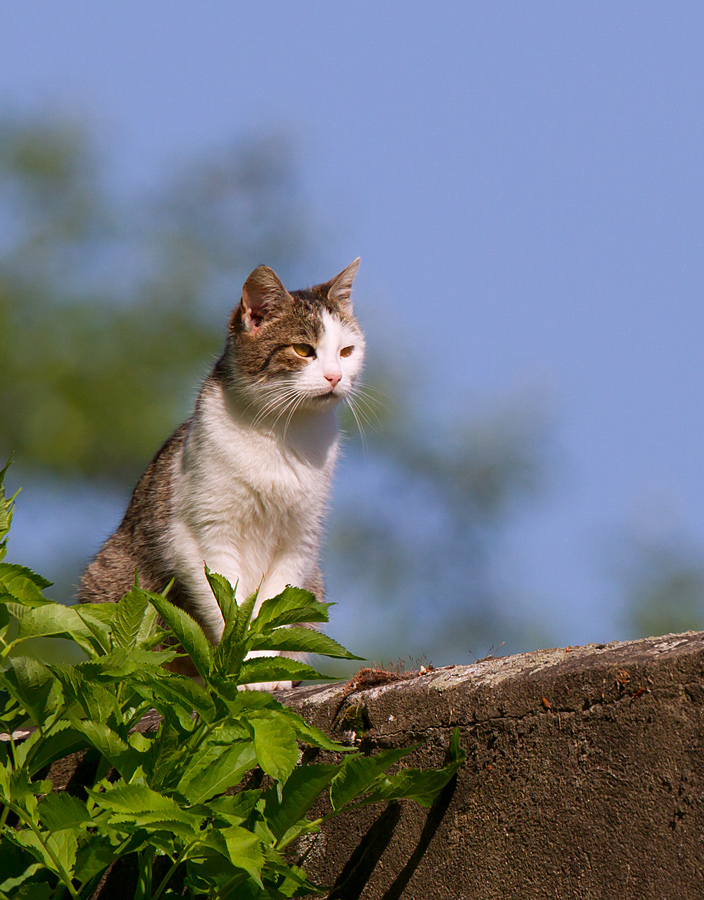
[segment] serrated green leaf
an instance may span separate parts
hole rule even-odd
[[[312,746],[327,750],[338,752],[354,752],[354,748],[342,744],[329,738],[326,734],[316,727],[309,724],[298,715],[291,710],[284,709],[284,714],[288,719],[289,723],[294,730],[298,739]]]
[[[73,728],[82,733],[90,744],[97,749],[114,768],[126,779],[131,778],[140,763],[140,754],[126,743],[118,734],[103,723],[72,719]]]
[[[14,623],[14,618],[11,614],[7,604],[0,602],[0,643],[4,643],[11,625]]]
[[[63,791],[49,794],[38,803],[38,813],[42,825],[51,832],[55,832],[68,828],[75,828],[92,823],[92,819],[88,812],[85,803],[74,796]]]
[[[112,623],[112,630],[114,646],[130,650],[136,646],[137,638],[146,610],[152,608],[143,591],[135,587],[130,590],[117,604]]]
[[[207,808],[210,815],[223,818],[231,824],[239,824],[247,820],[261,798],[261,790],[246,790],[233,794],[223,794],[207,801]]]
[[[384,781],[363,801],[363,805],[380,801],[387,801],[401,799],[410,799],[426,807],[431,806],[440,792],[449,782],[466,759],[466,753],[461,749],[459,728],[456,727],[453,732],[445,759],[445,765],[439,770],[404,769]]]
[[[237,611],[235,619],[226,623],[220,642],[215,653],[216,668],[218,673],[227,677],[237,677],[240,669],[249,647],[249,642],[247,638],[249,624],[257,601],[258,589],[243,601]]]
[[[181,707],[188,717],[194,710],[205,722],[212,722],[216,714],[215,705],[209,693],[200,685],[191,678],[174,674],[163,675],[159,674],[151,677],[141,684],[135,683],[135,690],[146,699],[150,700],[159,711],[164,711],[165,706],[172,708]]]
[[[250,710],[273,709],[279,710],[284,708],[282,703],[270,694],[258,691],[254,692],[248,692],[237,689],[234,702],[227,703],[233,714],[247,714]]]
[[[0,796],[4,801],[8,801],[10,798],[10,781],[12,769],[9,764],[5,763],[0,764]]]
[[[285,782],[288,778],[296,765],[300,755],[296,739],[296,733],[283,716],[277,716],[274,712],[270,712],[264,717],[253,717],[249,723],[253,731],[254,745],[257,760],[262,770],[280,782]]]
[[[6,543],[6,537],[10,529],[13,514],[14,498],[6,498],[5,483],[5,476],[11,463],[11,457],[0,471],[0,560],[4,555]]]
[[[158,675],[161,671],[161,666],[166,662],[173,660],[177,653],[173,651],[151,651],[136,649],[128,652],[123,648],[117,648],[102,656],[96,657],[78,666],[87,679],[104,683],[116,681],[121,682],[133,675],[138,677]]]
[[[178,791],[193,805],[204,803],[240,782],[245,773],[257,766],[257,754],[251,740],[228,747],[210,745],[206,750],[201,752],[178,785]]]
[[[74,870],[78,845],[77,835],[71,830],[64,829],[47,835],[47,844],[51,848],[68,875],[72,875]]]
[[[50,900],[54,891],[53,887],[47,882],[40,883],[32,881],[23,884],[10,892],[0,895],[9,900]]]
[[[32,607],[53,603],[42,596],[42,591],[51,586],[51,582],[38,575],[28,568],[20,565],[0,562],[0,593],[12,599],[21,604]]]
[[[425,807],[431,806],[438,794],[445,786],[453,776],[458,766],[454,766],[438,770],[423,771],[414,769],[405,769],[388,778],[384,782],[373,789],[360,805],[367,805],[372,803],[402,799],[410,799]]]
[[[63,693],[67,703],[75,702],[80,705],[85,715],[96,722],[105,723],[111,715],[120,716],[120,705],[114,693],[92,680],[87,680],[79,666],[58,665],[51,668],[53,672],[62,685]]]
[[[304,680],[336,680],[320,673],[305,663],[285,657],[267,657],[248,658],[243,663],[237,680],[239,684],[251,684],[265,682],[293,681]]]
[[[237,825],[222,829],[214,830],[210,832],[204,844],[218,851],[235,867],[246,871],[262,889],[261,873],[264,863],[264,857],[260,841],[249,831]]]
[[[14,696],[27,712],[35,725],[43,726],[46,718],[56,711],[61,698],[52,672],[40,662],[29,657],[11,657],[8,662],[5,671],[0,673],[0,683]]]
[[[277,900],[276,894],[263,894],[261,888],[249,878],[248,874],[243,869],[235,869],[224,854],[201,844],[198,849],[198,858],[188,860],[186,866],[186,885],[193,897],[214,896],[228,900]],[[255,894],[250,894],[243,890],[245,882],[252,883]]]
[[[77,614],[88,630],[95,639],[95,641],[92,645],[100,656],[100,649],[105,653],[110,651],[112,643],[110,627],[103,621],[102,617],[97,617],[93,612],[89,611],[82,606],[73,607]],[[89,653],[90,656],[94,656],[94,653]],[[112,606],[114,604],[102,604]]]
[[[376,802],[403,799],[410,799],[426,807],[431,806],[440,792],[454,776],[466,758],[466,753],[461,749],[459,741],[459,729],[455,727],[447,752],[444,766],[438,770],[403,769],[391,777],[383,780],[360,805],[365,805]]]
[[[224,629],[214,656],[215,667],[218,673],[228,676],[236,673],[246,653],[246,649],[242,638],[243,630],[238,625],[245,615],[251,615],[251,610],[240,610],[236,601],[234,591],[228,581],[221,576],[210,572],[206,569],[211,588],[220,606],[224,621]]]
[[[16,749],[18,765],[24,766],[28,752],[32,751],[30,773],[32,777],[46,766],[70,754],[86,747],[86,740],[83,734],[75,730],[68,721],[62,720],[52,726],[50,735],[43,735],[36,731],[36,738],[31,737],[21,743]]]
[[[128,735],[127,743],[141,754],[147,753],[151,749],[154,738],[153,736],[148,736],[140,732],[133,732]]]
[[[151,649],[155,644],[154,640],[162,630],[158,628],[158,612],[154,606],[150,604],[145,611],[136,639],[136,648]]]
[[[248,728],[244,720],[234,721],[229,719],[224,721],[219,721],[216,729],[214,729],[209,738],[212,743],[228,746],[236,742],[243,740],[251,740],[251,732]]]
[[[221,611],[226,626],[231,622],[235,622],[237,617],[238,607],[235,597],[235,589],[225,577],[217,573],[211,572],[209,568],[205,565],[205,573],[208,583]]]
[[[175,715],[167,713],[158,728],[157,737],[148,751],[142,756],[141,761],[144,769],[149,775],[148,782],[153,789],[163,790],[164,786],[175,787],[180,777],[179,773],[192,762],[192,752],[184,742],[184,729],[174,722]]]
[[[285,864],[281,858],[276,859],[270,847],[265,854],[267,861],[267,869],[278,876],[277,883],[278,898],[302,898],[321,897],[326,891],[322,886],[316,885],[309,879],[304,870],[295,865]],[[243,897],[242,900],[251,900]]]
[[[345,759],[342,764],[341,769],[332,782],[330,789],[330,798],[333,809],[337,811],[354,798],[371,790],[375,785],[381,775],[393,764],[412,752],[414,748],[400,748],[380,752],[373,756],[360,756]]]
[[[262,691],[246,691],[236,686],[232,696],[221,694],[224,698],[226,705],[232,716],[241,721],[248,721],[251,711],[266,709],[284,709],[283,705],[270,694]],[[225,681],[223,684],[215,683],[219,692],[222,687],[232,687],[231,683]]]
[[[313,594],[302,589],[289,586],[280,594],[263,602],[256,617],[251,624],[251,631],[258,633],[262,633],[284,625],[328,622],[327,609],[333,604],[317,602]]]
[[[40,783],[32,782],[26,768],[10,770],[4,769],[5,774],[9,776],[6,783],[3,775],[3,792],[9,801],[24,808],[36,824],[37,820],[36,808],[37,804],[35,794],[40,791]]]
[[[34,856],[29,854],[26,850],[6,839],[0,841],[0,896],[18,896],[18,890],[21,884],[25,882],[40,870],[40,865]]]
[[[96,650],[96,639],[75,608],[52,602],[27,610],[25,615],[21,618],[17,637],[13,643],[13,647],[27,639],[39,637],[62,637],[71,639],[90,655],[94,654]]]
[[[246,598],[241,604],[239,608],[236,630],[238,635],[238,639],[243,639],[251,620],[252,615],[258,599],[259,588]]]
[[[76,835],[67,829],[53,834],[45,832],[40,836],[33,831],[27,830],[22,830],[15,833],[13,839],[32,853],[48,869],[55,874],[59,874],[58,862],[67,874],[71,875],[74,868],[78,843]]]
[[[301,765],[294,770],[283,787],[281,801],[275,788],[270,789],[265,795],[266,801],[265,809],[266,821],[274,836],[279,840],[295,825],[303,818],[319,795],[329,784],[341,768],[337,765]]]
[[[15,760],[15,768],[23,768],[25,764],[28,754],[30,757],[37,746],[44,740],[43,735],[39,729],[35,729],[21,741],[16,741],[14,754]],[[30,778],[35,773],[30,771]]]
[[[137,827],[146,827],[155,825],[168,826],[174,829],[183,827],[187,831],[198,832],[203,822],[203,816],[183,808],[172,798],[156,792],[144,784],[121,783],[110,787],[102,793],[88,788],[88,793],[95,802],[97,807],[110,813],[111,821],[122,824],[131,823]]]
[[[353,660],[360,660],[364,658],[356,656],[348,651],[333,639],[315,630],[300,626],[277,628],[271,632],[254,635],[250,645],[251,651],[273,650],[314,653],[334,658]]]
[[[117,608],[117,604],[109,602],[104,602],[100,603],[82,603],[73,607],[79,613],[87,614],[92,620],[98,620],[101,624],[110,628]]]
[[[95,833],[90,836],[90,840],[86,843],[81,843],[78,849],[74,871],[75,877],[79,882],[86,883],[101,873],[120,856],[126,855],[125,849],[118,849],[110,842],[110,838],[106,835]]]
[[[191,658],[199,674],[207,681],[210,674],[212,663],[212,648],[203,631],[193,618],[184,611],[168,601],[162,595],[149,592],[144,592]]]
[[[72,628],[80,628],[85,632],[85,625],[73,608],[56,603],[49,603],[38,607],[28,610],[19,623],[18,641],[33,637],[45,637],[69,634]]]

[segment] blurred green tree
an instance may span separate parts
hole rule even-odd
[[[105,174],[88,131],[79,125],[46,120],[6,120],[0,124],[0,458],[14,452],[24,469],[130,483],[189,408],[197,379],[222,342],[224,316],[237,300],[243,278],[262,253],[273,266],[292,261],[308,242],[307,222],[302,218],[290,148],[282,138],[270,137],[220,151],[216,159],[196,162],[155,196],[141,197],[130,206],[119,203],[108,193]]]
[[[669,540],[639,539],[630,541],[624,549],[621,563],[617,570],[625,605],[624,623],[629,637],[635,638],[704,629],[704,563],[701,555],[683,537]]]

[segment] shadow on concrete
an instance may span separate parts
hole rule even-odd
[[[440,793],[430,809],[416,848],[406,864],[387,891],[383,895],[382,900],[399,900],[402,896],[403,892],[423,857],[446,813],[455,791],[457,783],[457,775],[455,775]]]
[[[367,831],[336,880],[327,900],[358,900],[369,881],[376,866],[391,840],[401,815],[401,805],[393,801]],[[430,809],[415,849],[401,871],[380,900],[400,900],[406,887],[420,863],[448,809],[457,784],[457,775],[443,789]]]
[[[369,828],[339,875],[328,896],[328,900],[357,900],[366,886],[375,867],[392,838],[401,814],[400,803],[392,802]]]

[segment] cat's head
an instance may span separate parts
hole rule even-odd
[[[229,327],[228,344],[224,358],[230,377],[252,406],[275,418],[300,410],[323,409],[341,401],[350,395],[362,370],[365,346],[363,334],[353,314],[351,291],[359,263],[358,259],[330,281],[302,290],[289,292],[272,269],[263,265],[256,268],[244,283],[241,301],[232,314]]]

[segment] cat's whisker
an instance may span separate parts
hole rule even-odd
[[[362,397],[354,395],[356,410],[364,421],[373,429],[377,431],[381,429],[381,420],[375,409]]]
[[[389,395],[384,393],[377,388],[373,387],[366,383],[359,383],[355,388],[356,391],[366,394],[371,401],[377,403],[382,406],[388,406],[384,401],[392,402],[393,398]]]
[[[373,394],[376,392],[365,385],[357,385],[353,392],[356,398],[365,404],[365,405],[374,416],[378,418],[376,409],[384,410],[388,412],[391,407],[391,403],[386,403]],[[392,399],[386,396],[386,399],[390,401]]]
[[[301,405],[306,398],[306,395],[300,395],[294,402],[286,420],[284,427],[284,441],[288,431],[289,426],[294,415],[297,410]]]
[[[381,429],[381,419],[375,407],[379,407],[381,405],[377,400],[366,395],[364,389],[360,387],[355,387],[348,399],[354,400],[355,410],[360,416],[373,430],[377,431]]]
[[[278,423],[282,416],[286,414],[299,397],[300,391],[293,388],[282,393],[277,404],[273,408],[270,413],[272,415],[276,414],[272,422],[272,428]]]
[[[253,421],[253,427],[257,427],[262,422],[269,416],[279,413],[274,420],[272,426],[276,424],[281,414],[286,411],[290,402],[298,395],[298,391],[294,388],[286,388],[288,389],[274,391],[273,395],[261,409]]]
[[[258,423],[271,414],[275,412],[281,407],[287,404],[295,392],[288,390],[276,392],[260,409],[255,419]]]
[[[362,445],[363,452],[366,453],[367,445],[366,437],[363,425],[357,410],[355,408],[352,395],[348,395],[346,402],[353,416],[358,428]]]

